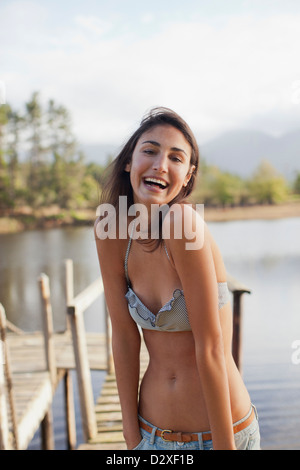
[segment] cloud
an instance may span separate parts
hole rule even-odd
[[[141,18],[141,22],[145,24],[148,24],[153,22],[155,18],[155,15],[153,13],[147,12],[143,14]]]
[[[37,26],[37,14],[27,42],[27,48],[22,47],[21,40],[10,42],[9,49],[14,55],[13,63],[6,54],[7,71],[4,77],[8,102],[12,98],[25,101],[33,90],[40,90],[44,97],[53,98],[66,106],[73,116],[74,128],[80,140],[94,142],[115,142],[125,138],[137,124],[144,112],[152,106],[161,105],[173,108],[187,119],[195,132],[204,138],[222,131],[238,127],[257,126],[269,132],[284,132],[298,117],[300,106],[292,102],[292,84],[300,79],[298,63],[299,25],[299,15],[277,15],[260,18],[252,15],[223,16],[214,21],[205,20],[166,22],[156,25],[156,19],[149,13],[143,15],[135,28],[119,28],[111,22],[96,15],[74,15],[64,27],[57,25],[54,30],[46,29],[48,15],[41,8],[42,22]],[[29,10],[24,26],[20,20],[10,25],[12,38],[16,32],[21,36],[29,26]],[[146,36],[139,32],[140,25],[151,27]],[[30,6],[37,5],[33,2],[18,2]]]
[[[101,20],[101,19],[94,16],[85,16],[79,15],[74,18],[74,23],[81,27],[87,31],[95,34],[100,36],[104,34],[110,30],[112,26],[111,23]]]

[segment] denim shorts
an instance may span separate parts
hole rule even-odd
[[[203,440],[202,436],[206,432],[196,433],[193,434],[198,434],[198,441],[187,442],[165,441],[162,438],[155,435],[156,429],[161,430],[162,429],[154,426],[139,415],[139,419],[153,428],[151,434],[142,428],[140,428],[142,439],[138,445],[132,450],[146,450],[150,451],[163,450],[169,451],[174,450],[180,451],[207,450],[213,450],[213,445],[212,440]],[[260,435],[257,411],[254,405],[251,405],[251,408],[245,417],[235,423],[234,426],[243,422],[250,416],[253,407],[255,414],[255,416],[252,422],[244,429],[234,434],[235,443],[237,450],[260,450]]]

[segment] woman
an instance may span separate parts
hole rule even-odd
[[[186,201],[194,186],[199,160],[198,145],[188,125],[174,112],[164,107],[150,111],[113,163],[107,185],[102,195],[102,202],[112,204],[118,215],[117,237],[106,237],[98,232],[101,218],[96,221],[95,234],[106,299],[112,323],[112,347],[123,421],[123,430],[128,449],[144,450],[177,449],[259,449],[259,430],[256,412],[231,355],[232,317],[226,280],[226,272],[219,250],[199,214]],[[149,354],[150,360],[139,389],[140,328]],[[121,216],[120,196],[126,196],[128,205],[146,209],[143,213],[143,219],[137,219],[134,214],[127,217]],[[150,232],[151,223],[161,207],[169,208],[158,228],[158,232]],[[186,248],[191,241],[197,242],[191,250]],[[137,233],[137,224],[145,228]],[[179,226],[180,236],[173,235]]]

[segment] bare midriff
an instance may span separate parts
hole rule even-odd
[[[209,421],[196,360],[194,340],[192,332],[164,332],[143,330],[144,338],[151,359],[140,386],[139,409],[139,414],[145,419],[159,428],[185,432],[201,432],[210,430]],[[232,417],[233,423],[238,421],[246,415],[250,407],[250,398],[234,362],[231,353],[225,354],[230,393]]]

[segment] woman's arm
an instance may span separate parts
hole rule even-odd
[[[141,438],[138,421],[138,398],[139,374],[140,334],[136,325],[129,315],[127,302],[125,298],[127,287],[124,274],[122,247],[118,240],[98,240],[95,232],[97,249],[103,282],[106,300],[112,324],[112,346],[116,377],[122,413],[124,438],[129,449],[133,448],[140,442]]]
[[[174,216],[170,222],[171,225],[178,223],[178,219],[183,218],[182,207],[185,212],[184,221],[184,228],[181,239],[170,239],[170,249],[176,269],[182,284],[191,326],[195,342],[196,360],[208,414],[213,440],[214,449],[235,449],[232,421],[229,388],[226,366],[223,341],[218,308],[218,289],[215,269],[208,230],[199,215],[190,206],[179,206],[178,210],[174,210]],[[200,248],[189,250],[185,248],[190,241],[193,234],[198,237],[198,245],[201,238]]]

